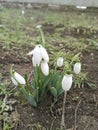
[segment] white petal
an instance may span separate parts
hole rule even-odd
[[[76,8],[81,9],[87,9],[87,7],[85,6],[76,6]]]
[[[20,73],[14,72],[14,78],[12,78],[12,82],[16,85],[16,84],[14,80],[16,79],[16,82],[20,83],[20,84],[24,84],[26,83],[24,78],[19,74]],[[14,79],[14,78],[16,78]],[[14,79],[14,80],[13,79]],[[14,82],[13,81],[14,81]]]
[[[41,25],[37,25],[36,28],[41,28],[43,26]]]
[[[25,13],[23,9],[22,12],[23,15]]]
[[[47,62],[43,61],[42,60],[41,67],[42,72],[46,77],[49,73],[49,67]]]
[[[45,48],[41,46],[40,45],[40,49],[41,55],[44,60],[44,61],[49,62],[49,56]]]
[[[35,62],[34,57],[32,57],[32,63],[34,64],[32,65],[36,67],[37,64]],[[38,64],[38,66],[39,66],[39,65]]]
[[[72,85],[72,75],[65,75],[62,80],[62,86],[63,90],[67,91],[70,90],[70,89]]]
[[[57,60],[57,66],[59,67],[63,66],[63,57],[59,57]]]
[[[37,64],[39,67],[40,61],[41,63],[42,57],[40,51],[40,45],[38,45],[34,48],[33,52],[33,56],[35,64]]]
[[[26,54],[29,55],[33,55],[33,50],[28,53]]]
[[[74,72],[75,74],[79,74],[81,70],[81,64],[82,63],[78,62],[74,64]]]
[[[12,77],[11,78],[11,79],[13,83],[13,84],[17,86],[18,84],[16,80]]]

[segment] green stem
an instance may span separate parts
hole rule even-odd
[[[39,31],[40,33],[43,46],[45,46],[45,39],[44,34],[41,28],[39,28]]]
[[[62,112],[61,125],[61,130],[63,130],[63,128],[66,129],[65,122],[64,113],[65,115],[65,105],[67,93],[65,90],[64,95],[63,104],[62,108]]]

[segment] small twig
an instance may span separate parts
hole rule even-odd
[[[78,123],[76,123],[77,119],[77,113],[79,106],[81,102],[81,100],[80,100],[77,105],[75,111],[75,115],[74,126],[74,130],[76,130],[77,126],[76,124]]]
[[[86,126],[83,130],[87,130],[88,126],[89,126],[90,120],[89,121]]]
[[[66,129],[65,120],[64,119],[65,109],[65,105],[67,92],[65,90],[64,95],[63,103],[62,110],[62,114],[61,125],[61,129],[59,130],[63,130],[63,128]]]
[[[98,102],[96,98],[96,95],[94,93],[93,96],[95,104],[95,108],[97,109]]]

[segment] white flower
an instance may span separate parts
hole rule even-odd
[[[44,61],[49,62],[49,57],[47,52],[45,48],[41,46],[40,45],[40,49],[41,55],[44,60]]]
[[[28,53],[27,54],[27,55],[31,55],[29,56],[33,55],[33,50]]]
[[[45,62],[49,62],[49,56],[45,48],[41,45],[36,45],[34,49],[27,54],[28,55],[33,55],[32,60],[32,62],[34,66],[38,65],[39,66],[42,60],[42,58]]]
[[[85,6],[76,6],[77,9],[87,9],[87,7]]]
[[[31,20],[34,20],[33,16],[32,18],[31,16]]]
[[[4,27],[4,25],[0,24],[0,28]]]
[[[42,58],[40,51],[40,45],[38,45],[34,48],[33,53],[33,60],[35,64],[39,66],[41,62]]]
[[[75,74],[79,74],[81,70],[81,64],[82,63],[78,62],[74,64],[74,72]]]
[[[23,16],[25,12],[24,11],[23,9],[22,12]]]
[[[43,61],[42,60],[41,67],[42,72],[46,77],[49,73],[49,67],[47,62]]]
[[[41,25],[37,25],[36,28],[41,28],[43,26]]]
[[[57,60],[57,66],[59,67],[63,66],[63,57],[59,57]]]
[[[11,76],[11,79],[13,83],[13,84],[17,86],[18,84],[19,83],[24,85],[26,83],[25,80],[19,73],[15,72],[14,73],[12,78]]]
[[[66,91],[70,90],[70,89],[72,85],[72,75],[65,75],[62,80],[62,87],[64,91]]]

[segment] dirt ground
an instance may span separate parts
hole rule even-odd
[[[90,88],[86,83],[84,87],[85,88],[76,88],[73,86],[71,90],[68,93],[65,109],[65,117],[66,127],[71,130],[70,127],[71,129],[74,125],[75,117],[75,111],[78,104],[79,103],[80,103],[78,108],[76,117],[77,121],[76,122],[77,126],[77,130],[98,130],[98,49],[94,49],[90,48],[89,50],[83,50],[82,53],[82,62],[83,66],[82,70],[86,72],[88,72],[88,76],[89,80],[90,81],[96,85],[96,87],[92,88]],[[14,97],[14,95],[13,95],[8,99],[11,100],[15,99],[16,101],[13,107],[15,109],[8,115],[10,115],[12,123],[14,127],[12,130],[29,130],[33,129],[37,130],[36,125],[37,124],[43,130],[47,128],[48,129],[52,128],[52,130],[55,130],[60,128],[61,116],[62,111],[62,107],[63,95],[61,96],[59,100],[56,104],[53,109],[53,113],[50,112],[50,98],[48,97],[42,102],[39,104],[37,108],[32,108],[28,102],[27,102],[23,105],[21,105],[21,104],[18,97]],[[22,52],[21,53],[21,49],[16,49],[8,50],[3,48],[1,42],[0,43],[0,64],[2,64],[2,67],[0,67],[0,73],[2,73],[3,77],[3,81],[10,81],[10,77],[9,73],[10,65],[13,64],[15,65],[15,70],[21,74],[25,74],[25,73],[29,74],[32,70],[32,66],[31,59],[26,56],[26,53],[32,48],[30,47],[27,48],[26,46],[23,47],[24,51]],[[89,37],[95,38],[94,37],[98,38],[98,27],[95,35],[94,30],[90,35],[86,34],[84,35],[82,32],[84,28],[80,27],[80,32],[78,36],[76,33],[76,27],[72,30],[70,30],[70,34],[67,29],[66,27],[62,34],[61,32],[61,37],[65,38],[65,35],[76,37],[82,37],[86,39]],[[59,27],[51,24],[45,24],[47,23],[43,24],[44,32],[47,33],[54,33],[54,30]],[[14,85],[10,84],[10,88],[14,87],[12,86]],[[62,23],[58,26],[64,26]],[[21,55],[17,58],[16,55]],[[21,57],[24,56],[24,59]],[[31,33],[30,36],[31,34],[33,38],[33,36]]]

